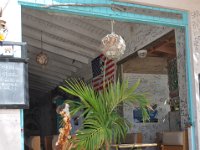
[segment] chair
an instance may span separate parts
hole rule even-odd
[[[52,150],[52,142],[53,136],[45,136],[44,139],[45,150]]]
[[[142,143],[142,133],[128,133],[126,136],[124,141],[122,141],[122,144],[137,144]],[[130,148],[126,148],[126,150],[132,150]],[[120,148],[118,149],[120,150]]]
[[[56,143],[58,139],[58,135],[53,135],[52,142],[52,150],[56,150]]]
[[[40,136],[33,136],[29,137],[29,139],[27,141],[27,145],[29,148],[29,150],[41,150],[40,143]]]
[[[142,133],[128,133],[125,138],[124,142],[121,143],[126,144],[137,144],[135,143],[139,144],[137,143],[142,143]]]
[[[186,150],[190,149],[188,147],[188,136],[187,131],[176,131],[174,132],[163,132],[162,137],[163,135],[162,139],[161,150]]]

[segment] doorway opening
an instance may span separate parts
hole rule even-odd
[[[48,92],[64,82],[62,80],[72,76],[84,78],[87,82],[92,77],[88,75],[88,70],[91,69],[90,62],[93,59],[99,54],[99,47],[101,36],[110,33],[110,20],[117,19],[116,26],[118,26],[116,30],[124,39],[128,41],[127,51],[123,57],[122,61],[129,57],[130,58],[132,54],[148,45],[157,39],[170,32],[174,29],[173,27],[146,25],[138,24],[142,22],[144,23],[149,21],[145,19],[138,21],[139,23],[132,23],[138,19],[138,16],[130,17],[125,17],[121,12],[118,17],[110,14],[110,18],[105,16],[101,19],[76,16],[72,19],[71,19],[70,15],[63,13],[57,13],[50,11],[44,11],[34,10],[24,7],[22,10],[22,20],[23,40],[27,41],[30,58],[29,72],[30,80],[30,95],[32,95],[32,99],[39,96],[35,105],[40,105],[41,109],[40,114],[44,115],[50,122],[56,118],[55,113],[53,118],[49,109],[55,110],[55,106],[51,100],[56,98],[54,97],[57,90],[54,90],[53,95]],[[49,59],[48,65],[43,67],[39,66],[32,61],[35,57],[41,51],[46,53]],[[164,21],[166,25],[183,26],[184,17],[179,14],[174,16],[172,15],[176,21],[170,20],[172,22]],[[181,28],[175,30],[176,34],[176,39],[181,43],[185,43],[185,30]],[[45,125],[42,128],[41,121],[45,119],[40,119],[39,133],[43,132],[42,139],[47,135],[54,134],[55,130],[47,129]],[[163,52],[151,50],[147,50],[153,55],[164,56]],[[51,105],[49,108],[45,107],[45,101]],[[153,19],[148,22],[151,24],[157,22]],[[65,12],[65,10],[59,8],[57,12],[61,11]],[[44,139],[42,142],[41,146],[45,147]],[[188,46],[183,44],[183,51]],[[34,5],[36,6],[30,5],[32,7],[40,8],[40,6]],[[185,121],[187,122],[188,117],[186,113]],[[143,15],[147,12],[141,12],[139,14]],[[187,103],[187,98],[185,98],[183,102]],[[132,10],[126,10],[129,14]],[[185,74],[185,68],[181,73]],[[53,124],[51,128],[53,128],[57,125]],[[167,18],[171,18],[169,13]],[[140,37],[136,35],[140,33]],[[45,129],[42,132],[41,128]],[[84,14],[88,16],[90,14]],[[180,56],[184,58],[184,55]],[[72,10],[77,10],[73,8]],[[163,10],[161,9],[156,11]],[[74,13],[78,14],[79,12]]]

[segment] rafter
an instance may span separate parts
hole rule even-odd
[[[38,64],[33,60],[30,59],[29,62],[29,66],[30,68],[35,67],[39,69],[40,70],[47,71],[51,71],[53,73],[58,73],[65,76],[65,75],[70,76],[72,75],[71,71],[58,68],[59,67],[54,67],[47,64],[46,66],[42,66]]]
[[[56,54],[45,50],[43,49],[38,48],[30,45],[27,45],[28,51],[28,53],[35,54],[35,55],[42,51],[46,53],[51,60],[55,61],[64,65],[71,66],[75,69],[80,68],[82,68],[82,63],[78,62],[80,61],[75,61],[66,57],[59,55]]]
[[[33,95],[38,97],[42,96],[46,93],[50,91],[48,90],[39,89],[36,87],[29,87],[29,90],[30,96],[34,96]],[[34,92],[33,93],[33,91],[34,91]],[[38,96],[39,95],[41,96]]]
[[[63,64],[54,60],[50,59],[49,58],[47,66],[52,68],[56,68],[63,71],[70,72],[76,72],[77,70],[77,68],[69,65]],[[35,60],[38,53],[33,54],[33,53],[30,54],[29,52],[28,57],[30,58],[29,61],[30,64],[38,65]]]
[[[65,28],[58,26],[54,24],[50,23],[38,18],[34,17],[33,16],[22,13],[22,19],[23,25],[30,26],[30,27],[38,29],[53,35],[55,35],[62,38],[67,40],[67,39],[73,42],[75,41],[80,45],[82,45],[91,49],[98,51],[99,47],[99,45],[89,40],[85,40],[87,39],[83,37],[78,37],[78,36],[68,32]]]
[[[47,69],[43,69],[41,66],[41,68],[31,65],[29,67],[29,72],[30,70],[33,71],[45,74],[56,77],[63,79],[66,79],[68,76],[61,73],[55,70]]]
[[[46,78],[54,80],[60,82],[62,82],[64,79],[55,75],[56,74],[52,75],[47,73],[44,73],[34,69],[30,69],[29,68],[28,73],[40,76]]]
[[[54,88],[44,87],[43,87],[36,85],[30,84],[29,88],[31,89],[31,88],[35,89],[46,92],[50,91]]]
[[[67,50],[71,52],[79,54],[85,56],[92,58],[94,58],[96,54],[94,51],[89,50],[85,49],[85,50],[80,47],[76,46],[77,45],[72,45],[71,43],[58,40],[57,41],[58,37],[53,38],[52,35],[45,33],[46,32],[40,33],[42,32],[37,29],[35,29],[25,26],[23,26],[23,35],[30,37],[34,39],[41,39],[42,37],[42,41],[46,43],[51,43],[49,44],[54,45]]]
[[[34,77],[32,78],[36,77],[38,80],[42,79],[40,80],[44,80],[47,79],[45,80],[55,82],[62,83],[63,81],[64,80],[53,76],[52,76],[44,74],[42,74],[39,72],[35,72],[31,70],[29,70],[28,74],[29,72],[29,76],[30,78]]]
[[[58,85],[53,84],[45,82],[41,82],[36,80],[29,80],[29,85],[34,84],[34,85],[38,85],[42,87],[46,87],[53,88],[57,87]]]
[[[100,40],[99,36],[95,33],[88,30],[84,29],[78,25],[76,24],[80,24],[80,22],[76,22],[69,20],[69,18],[67,17],[53,16],[45,12],[41,12],[37,10],[24,9],[23,8],[22,13],[28,14],[35,17],[38,17],[43,20],[51,23],[64,28],[68,30],[70,30],[74,32],[76,34],[84,35],[85,36],[95,40],[94,42],[97,44],[100,44]]]
[[[32,81],[36,81],[46,84],[44,83],[56,85],[60,85],[62,82],[55,81],[53,80],[49,80],[46,78],[39,76],[29,75],[29,81],[34,80]]]
[[[73,59],[83,63],[87,64],[89,63],[89,59],[86,57],[79,55],[76,54],[68,51],[66,50],[61,49],[63,48],[58,47],[45,43],[43,43],[42,46],[44,50],[54,53],[58,55],[65,56],[65,57]],[[40,43],[40,41],[26,36],[27,37],[23,36],[23,40],[26,41],[29,45],[39,48],[41,48]]]

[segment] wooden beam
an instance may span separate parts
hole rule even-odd
[[[29,89],[35,89],[46,92],[53,90],[50,88],[45,88],[35,85],[31,85],[30,84]]]
[[[22,13],[24,13],[32,16],[43,20],[45,21],[56,25],[72,31],[72,33],[77,34],[83,35],[87,37],[95,40],[94,43],[96,43],[98,46],[100,43],[100,38],[97,33],[91,32],[91,30],[87,30],[87,28],[82,28],[83,25],[84,27],[84,24],[82,24],[81,23],[74,20],[72,18],[59,16],[51,15],[43,11],[34,10],[26,9],[22,9]],[[80,24],[82,25],[81,26],[80,28]]]
[[[35,87],[29,87],[29,95],[31,98],[34,94],[34,97],[36,95],[38,97],[42,96],[46,93],[50,91],[45,91],[37,88]],[[33,93],[33,91],[34,91],[34,92]],[[41,96],[38,96],[39,95]]]
[[[170,55],[174,55],[175,57],[176,53],[176,48],[174,47],[170,47],[165,44],[166,45],[161,46],[157,48],[152,51],[153,53],[158,52],[162,52]]]
[[[66,65],[69,66],[67,65],[74,67],[75,69],[80,68],[82,68],[82,63],[81,63],[78,61],[73,61],[73,60],[63,56],[55,54],[56,53],[52,53],[43,49],[38,48],[30,45],[27,45],[28,53],[30,52],[31,54],[35,54],[35,55],[42,51],[48,55],[49,59],[50,59],[59,63],[64,64],[62,65]]]
[[[37,29],[32,28],[25,26],[23,26],[23,32],[22,30],[24,36],[30,37],[34,39],[41,39],[41,35],[42,37],[42,41],[46,43],[51,43],[49,44],[54,45],[67,50],[71,52],[75,53],[92,58],[94,58],[96,55],[97,54],[93,51],[86,49],[82,49],[82,48],[75,45],[73,45],[73,44],[63,40],[64,41],[60,41],[63,39],[59,40],[56,40],[60,38],[58,37],[52,37],[52,35],[50,34],[45,33],[47,32],[42,32]]]
[[[40,87],[46,88],[50,88],[51,89],[57,87],[57,85],[46,84],[36,81],[31,80],[30,82],[29,80],[29,86],[34,85],[36,85]]]
[[[48,75],[62,79],[65,79],[69,76],[61,74],[58,72],[54,71],[54,72],[48,69],[49,70],[45,69],[44,69],[33,66],[30,65],[29,67],[29,71],[39,72],[39,73],[43,74]]]
[[[86,57],[79,55],[76,54],[68,51],[67,50],[63,50],[62,48],[51,45],[43,42],[42,47],[44,50],[54,53],[58,55],[64,56],[68,58],[70,58],[83,63],[87,64],[89,63],[89,59]],[[38,48],[42,48],[41,47],[40,41],[32,38],[31,37],[23,36],[23,41],[27,42],[27,44]]]
[[[46,71],[48,71],[46,72],[51,71],[53,74],[54,72],[64,76],[68,75],[66,76],[71,76],[72,75],[71,71],[58,68],[59,67],[54,67],[47,64],[46,66],[42,66],[38,64],[33,60],[30,59],[29,62],[29,67],[32,68],[30,67],[35,67],[42,70]]]
[[[54,86],[55,87],[59,85],[58,83],[56,84],[51,82],[47,82],[43,80],[33,79],[35,78],[29,78],[29,83],[33,83],[31,82],[38,84],[44,85],[47,86],[51,86],[49,87]]]
[[[38,81],[50,83],[55,85],[59,85],[63,82],[55,80],[46,78],[44,77],[32,74],[29,74],[29,80],[33,80],[31,79],[35,80],[39,80]]]
[[[73,34],[68,32],[66,29],[56,25],[49,22],[47,22],[41,19],[34,17],[33,16],[22,13],[22,21],[23,25],[25,25],[36,29],[41,30],[45,32],[50,34],[55,35],[64,39],[69,40],[72,42],[77,43],[79,45],[83,45],[84,47],[88,47],[88,49],[91,49],[97,51],[99,50],[99,45],[98,45],[92,41],[87,40],[82,37],[79,37]]]
[[[32,78],[36,80],[41,81],[42,79],[42,81],[51,83],[55,84],[59,84],[63,83],[64,80],[59,80],[54,77],[45,75],[39,75],[38,73],[34,74],[36,73],[30,73],[29,71],[29,78],[32,79]]]
[[[39,76],[46,78],[50,80],[55,80],[56,81],[61,82],[65,79],[55,76],[54,74],[53,76],[46,73],[43,73],[36,70],[29,69],[28,72],[30,74],[31,74]]]
[[[62,70],[62,73],[64,71],[72,73],[70,72],[76,72],[77,70],[77,68],[72,66],[63,64],[59,62],[57,62],[54,60],[49,59],[48,62],[47,66],[49,66],[51,68],[57,68],[58,70]],[[30,64],[38,65],[34,59],[35,58],[36,59],[37,54],[40,54],[38,53],[36,54],[29,54],[28,57],[30,58],[29,61]]]

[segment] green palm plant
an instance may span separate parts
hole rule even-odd
[[[130,126],[130,123],[118,113],[118,107],[124,103],[137,103],[141,108],[143,116],[144,121],[148,119],[148,114],[146,110],[146,106],[148,106],[148,101],[145,95],[141,93],[135,91],[139,85],[140,81],[136,82],[133,86],[129,87],[128,81],[123,81],[121,84],[118,80],[115,84],[109,84],[107,88],[100,92],[96,92],[93,88],[82,81],[74,79],[72,80],[66,81],[66,86],[60,86],[61,89],[70,94],[79,97],[81,101],[75,101],[69,100],[65,101],[70,105],[70,112],[72,116],[79,111],[83,112],[84,119],[80,129],[76,133],[76,138],[71,141],[76,145],[76,149],[94,150],[103,149],[109,150],[111,143],[116,143],[121,141],[125,136]]]

